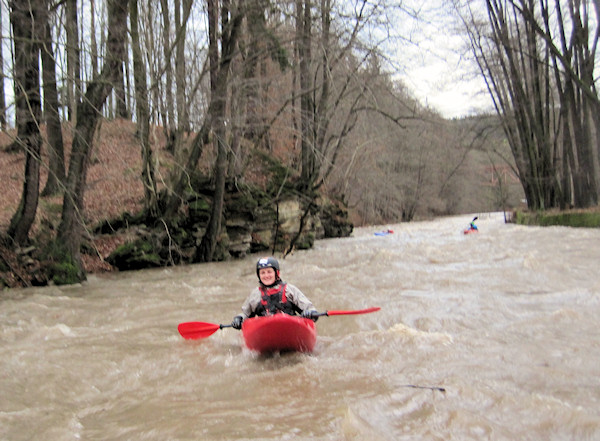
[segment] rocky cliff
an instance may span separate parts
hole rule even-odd
[[[347,210],[341,203],[316,195],[309,197],[301,193],[291,181],[283,185],[271,185],[262,190],[255,186],[230,184],[226,194],[222,225],[214,260],[225,260],[243,257],[250,253],[258,252],[286,254],[294,250],[311,248],[316,240],[331,237],[348,237],[354,226],[349,222]],[[127,227],[132,234],[129,241],[112,252],[106,261],[120,270],[128,270],[200,262],[199,249],[210,215],[212,193],[210,182],[204,178],[198,178],[183,207],[182,214],[168,222],[147,219],[140,217],[126,216],[117,221],[106,222],[98,228],[97,233]]]

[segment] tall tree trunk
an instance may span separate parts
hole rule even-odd
[[[57,237],[58,248],[63,254],[65,260],[75,265],[78,271],[77,277],[83,281],[86,277],[81,259],[80,252],[84,222],[82,218],[84,190],[89,156],[93,141],[94,133],[101,116],[100,110],[108,97],[117,78],[118,67],[122,64],[124,55],[124,44],[127,34],[127,20],[128,0],[108,0],[108,22],[106,60],[101,72],[88,86],[85,97],[81,102],[77,111],[79,116],[77,124],[74,130],[74,136],[63,205],[62,216]]]
[[[41,111],[41,103],[39,77],[39,45],[34,42],[40,37],[38,17],[41,5],[39,1],[24,2],[20,1],[12,1],[8,4],[11,9],[10,20],[13,28],[15,55],[14,64],[15,86],[15,108],[18,126],[17,141],[25,153],[25,172],[22,195],[19,206],[10,223],[7,234],[17,245],[26,245],[28,241],[28,235],[35,218],[39,197],[40,167],[41,135],[39,130]]]
[[[44,196],[56,194],[61,190],[66,177],[63,140],[57,88],[56,75],[55,57],[52,45],[52,38],[51,27],[49,21],[48,11],[44,9],[41,14],[43,19],[40,24],[44,29],[44,34],[45,38],[41,50],[44,101],[43,109],[47,130],[49,165],[48,176],[45,187],[42,193]]]
[[[96,9],[95,0],[90,0],[90,36],[91,56],[90,54],[92,70],[91,74],[93,79],[97,75],[98,71],[98,53],[96,37]]]
[[[306,189],[311,189],[314,179],[314,129],[313,125],[314,117],[314,106],[312,96],[313,91],[312,86],[310,70],[312,36],[312,25],[311,4],[310,0],[296,1],[296,6],[302,8],[297,13],[297,26],[300,26],[301,40],[299,44],[300,92],[301,112],[301,175],[302,181]]]
[[[217,106],[217,101],[211,92],[211,97],[206,116],[200,129],[196,135],[190,147],[190,153],[187,159],[184,170],[178,174],[174,180],[173,189],[166,199],[165,206],[165,217],[171,217],[176,213],[181,205],[182,201],[182,196],[184,189],[189,182],[189,178],[195,169],[203,151],[204,145],[208,143],[209,139],[209,134],[213,127],[212,118],[215,112],[213,108]],[[210,77],[210,89],[214,91],[219,59],[219,55],[217,42],[218,20],[218,0],[207,0],[208,29],[209,43],[208,54],[209,64],[211,72]]]
[[[149,131],[150,117],[146,78],[146,70],[142,55],[139,38],[138,13],[138,1],[130,1],[130,14],[132,49],[134,69],[134,76],[138,129],[141,147],[142,157],[142,180],[144,188],[145,204],[146,209],[151,216],[155,217],[158,215],[157,198],[157,189],[154,170],[154,164],[151,147],[149,141]]]
[[[165,69],[165,81],[164,85],[165,105],[166,108],[163,114],[163,127],[166,139],[170,140],[166,149],[174,154],[175,140],[175,135],[173,126],[175,121],[174,114],[174,102],[172,92],[173,79],[172,78],[171,59],[170,26],[170,18],[168,4],[168,0],[160,0],[163,23],[163,28],[162,32],[163,38],[162,45]]]
[[[229,0],[222,1],[221,10],[221,57],[218,56],[218,48],[217,31],[218,15],[217,0],[207,0],[209,19],[209,46],[211,90],[211,100],[208,116],[215,135],[217,146],[217,157],[214,170],[215,189],[209,222],[199,248],[197,258],[201,261],[209,261],[213,259],[221,229],[226,179],[228,146],[226,140],[226,129],[225,125],[227,89],[229,74],[229,69],[237,43],[244,12],[239,9],[232,12],[229,8],[230,4]]]
[[[130,118],[127,105],[126,92],[126,82],[125,67],[125,63],[121,63],[117,70],[118,77],[115,82],[114,86],[115,98],[115,116],[118,118],[128,119]]]
[[[4,71],[4,66],[3,51],[0,50],[0,130],[6,130],[7,126],[6,111],[6,99],[4,81],[5,76]],[[2,7],[0,7],[0,47],[3,47],[3,38],[4,40],[2,13]]]
[[[214,170],[215,188],[210,219],[196,256],[198,260],[206,262],[212,260],[220,231],[224,193],[225,173],[223,166],[223,152],[225,148],[224,116],[228,70],[220,73],[219,38],[219,0],[207,0],[207,7],[209,30],[209,49],[211,104],[209,111],[210,126],[215,132],[215,140],[217,152],[217,158]],[[228,19],[225,5],[221,5],[221,19]],[[225,29],[225,24],[221,23],[221,30]],[[226,49],[221,46],[223,53]],[[222,35],[223,40],[226,35]]]
[[[250,0],[245,3],[247,20],[247,38],[249,39],[246,57],[244,61],[244,74],[242,90],[242,96],[245,103],[245,116],[246,120],[244,133],[244,137],[251,141],[257,141],[259,136],[263,132],[264,119],[260,101],[260,77],[257,72],[259,63],[263,61],[264,54],[267,47],[265,40],[268,36],[266,31],[265,14],[266,7],[264,0]]]
[[[188,102],[186,93],[187,85],[187,74],[185,54],[185,48],[187,25],[191,11],[192,4],[192,0],[175,0],[175,24],[177,36],[175,47],[175,63],[176,85],[177,127],[174,142],[174,152],[177,158],[181,156],[185,133],[189,131],[189,121]]]
[[[67,48],[67,96],[69,107],[69,120],[76,125],[77,117],[77,109],[81,92],[81,74],[80,61],[79,38],[78,27],[77,4],[77,0],[66,0],[66,13],[67,17],[66,22]]]
[[[321,49],[322,53],[321,64],[321,78],[320,97],[315,112],[313,123],[315,130],[315,151],[324,152],[325,148],[325,138],[327,131],[328,122],[330,119],[327,115],[329,108],[331,68],[330,52],[331,0],[321,0],[321,22],[322,26],[321,33],[321,38],[322,44]],[[316,182],[322,167],[322,155],[315,154],[313,176],[313,182]]]

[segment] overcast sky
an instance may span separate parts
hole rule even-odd
[[[444,57],[425,55],[420,63],[416,62],[406,68],[406,72],[400,75],[403,81],[422,104],[437,110],[446,118],[460,117],[492,110],[492,104],[491,99],[485,87],[484,81],[468,63],[460,58],[458,54],[448,50]],[[447,42],[440,42],[438,49]]]
[[[406,38],[407,32],[411,43],[396,46],[397,59],[401,60],[397,75],[407,86],[421,103],[437,110],[445,117],[449,118],[465,116],[486,111],[493,111],[492,102],[481,76],[474,64],[469,61],[470,54],[465,52],[463,38],[455,30],[454,20],[443,0],[405,0],[405,3],[411,2],[420,10],[421,20],[411,22],[410,27],[407,23],[399,24],[398,29]]]

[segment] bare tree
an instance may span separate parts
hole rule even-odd
[[[0,129],[5,131],[7,127],[6,110],[6,98],[4,82],[5,75],[4,72],[4,61],[3,52],[4,51],[0,50]],[[3,19],[2,21],[3,4],[0,4],[0,48],[4,46],[3,41],[4,40],[3,33]]]
[[[66,10],[66,24],[65,24],[67,39],[67,80],[67,96],[69,112],[69,120],[75,124],[77,120],[77,109],[81,93],[81,76],[79,38],[77,7],[77,0],[65,0]]]
[[[377,50],[376,43],[372,44],[361,40],[361,31],[369,21],[376,21],[380,13],[379,4],[360,0],[352,10],[350,15],[341,10],[333,10],[335,3],[328,0],[318,2],[296,0],[296,4],[297,47],[300,107],[301,159],[301,179],[306,188],[312,190],[320,187],[334,166],[346,139],[351,133],[358,113],[365,110],[365,98],[369,93],[370,83],[376,76],[361,76],[361,70],[367,69],[371,60],[376,57]],[[332,26],[333,17],[345,16],[345,21],[339,21]]]
[[[60,115],[56,76],[56,72],[55,53],[53,49],[53,44],[51,27],[49,17],[50,11],[43,9],[40,14],[40,24],[44,29],[44,38],[41,49],[42,69],[44,98],[43,103],[44,118],[46,122],[48,145],[49,166],[48,171],[48,177],[42,194],[43,196],[55,194],[62,190],[66,176],[62,129]]]
[[[119,66],[123,63],[124,51],[124,43],[127,33],[127,22],[128,0],[108,0],[108,25],[106,47],[106,60],[100,74],[93,79],[89,84],[77,111],[78,119],[74,132],[74,136],[69,166],[61,220],[56,241],[64,261],[71,263],[77,268],[77,275],[80,280],[84,280],[86,276],[81,260],[80,251],[84,222],[82,216],[84,191],[90,151],[92,147],[94,134],[98,123],[101,117],[100,110],[108,97],[117,78]]]
[[[189,114],[189,103],[186,91],[188,82],[186,60],[185,52],[186,48],[186,32],[191,11],[192,4],[192,0],[175,0],[175,28],[177,37],[175,41],[175,77],[176,97],[177,119],[177,126],[173,143],[172,150],[176,155],[180,156],[185,134],[190,129]]]
[[[163,60],[165,68],[164,95],[164,108],[162,115],[163,126],[166,137],[170,140],[169,149],[171,152],[175,152],[176,136],[174,124],[174,102],[172,94],[172,87],[173,85],[171,63],[171,49],[170,30],[171,26],[169,13],[168,0],[160,0],[162,23],[162,38]],[[158,78],[157,73],[153,77]]]
[[[43,3],[39,1],[22,2],[18,1],[9,1],[10,19],[13,30],[14,40],[15,105],[17,128],[17,138],[15,142],[24,152],[26,160],[23,190],[19,206],[11,220],[7,235],[18,245],[27,245],[29,232],[35,219],[39,197],[40,173],[40,158],[42,137],[40,132],[41,106],[39,75],[39,45],[35,43],[43,34],[38,20]]]
[[[98,47],[96,39],[96,0],[90,0],[90,48],[91,74],[93,78],[98,72]]]
[[[301,178],[307,189],[311,189],[316,178],[314,174],[315,160],[314,147],[315,149],[314,128],[313,124],[315,120],[312,87],[310,67],[311,57],[312,33],[312,20],[311,1],[296,0],[296,23],[298,40],[297,42],[299,63],[300,101],[301,155]]]
[[[117,73],[117,78],[114,85],[115,107],[115,116],[118,118],[129,119],[130,117],[127,102],[127,89],[126,84],[129,77],[126,73],[126,58],[118,68]],[[125,57],[127,58],[128,51],[125,51]],[[124,43],[128,42],[126,40]]]
[[[255,142],[262,132],[264,112],[261,111],[260,94],[260,81],[259,66],[264,66],[269,35],[265,18],[267,7],[266,0],[250,0],[244,5],[247,25],[245,35],[241,35],[242,39],[246,40],[244,46],[248,48],[243,55],[243,81],[241,93],[242,105],[245,109],[245,123],[244,138]]]
[[[538,25],[532,10],[523,8],[523,17],[529,21],[549,47],[552,58],[556,83],[561,106],[563,156],[569,158],[563,161],[572,172],[573,190],[573,198],[568,198],[571,194],[569,180],[564,178],[570,174],[563,171],[563,197],[561,202],[563,206],[572,201],[578,207],[594,206],[598,203],[599,167],[594,150],[600,151],[600,103],[595,85],[594,71],[600,30],[598,20],[600,16],[600,3],[595,6],[595,19],[591,18],[587,3],[576,1],[568,6],[568,20],[564,15],[560,2],[555,2],[558,19],[558,32],[559,48],[554,44],[550,17],[553,12],[549,10],[548,5],[542,1],[540,5],[544,28]],[[567,36],[567,22],[572,26]],[[594,33],[591,25],[594,21],[596,29]]]
[[[231,0],[222,0],[219,7],[219,0],[207,0],[209,20],[209,51],[210,67],[211,101],[207,116],[215,136],[217,155],[214,171],[215,190],[212,202],[211,213],[207,229],[203,237],[197,254],[200,261],[212,261],[221,228],[227,167],[227,157],[229,149],[226,139],[226,101],[229,73],[229,69],[236,47],[243,18],[243,8],[231,8]]]
[[[553,7],[550,2],[529,0],[486,0],[487,17],[481,17],[469,2],[456,2],[472,48],[498,112],[502,117],[505,133],[510,144],[528,205],[532,210],[572,205],[583,207],[597,204],[599,183],[597,155],[593,151],[599,144],[599,103],[593,77],[598,37],[598,20],[600,9],[596,4],[596,20],[589,18],[588,2],[568,2],[568,17],[563,14],[561,2],[555,1]],[[595,32],[590,28],[595,22]]]
[[[158,199],[153,157],[149,139],[150,114],[148,96],[147,91],[146,70],[143,58],[139,39],[138,10],[138,1],[130,1],[129,9],[130,15],[131,31],[132,51],[134,67],[134,76],[137,116],[138,132],[140,140],[142,156],[142,182],[144,186],[145,203],[145,207],[151,216],[156,217],[158,214]]]

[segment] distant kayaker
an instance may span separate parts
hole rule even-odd
[[[479,218],[477,217],[478,216],[474,217],[470,224],[469,228],[473,230],[478,230],[478,228],[475,223],[475,221]]]
[[[283,282],[280,277],[280,271],[279,262],[273,257],[265,257],[258,260],[256,266],[256,270],[259,281],[259,286],[254,288],[242,306],[242,314],[236,315],[231,324],[234,329],[241,329],[243,320],[250,317],[271,315],[280,312],[292,315],[300,314],[303,317],[318,321],[317,311],[310,300],[295,286],[291,284]]]

